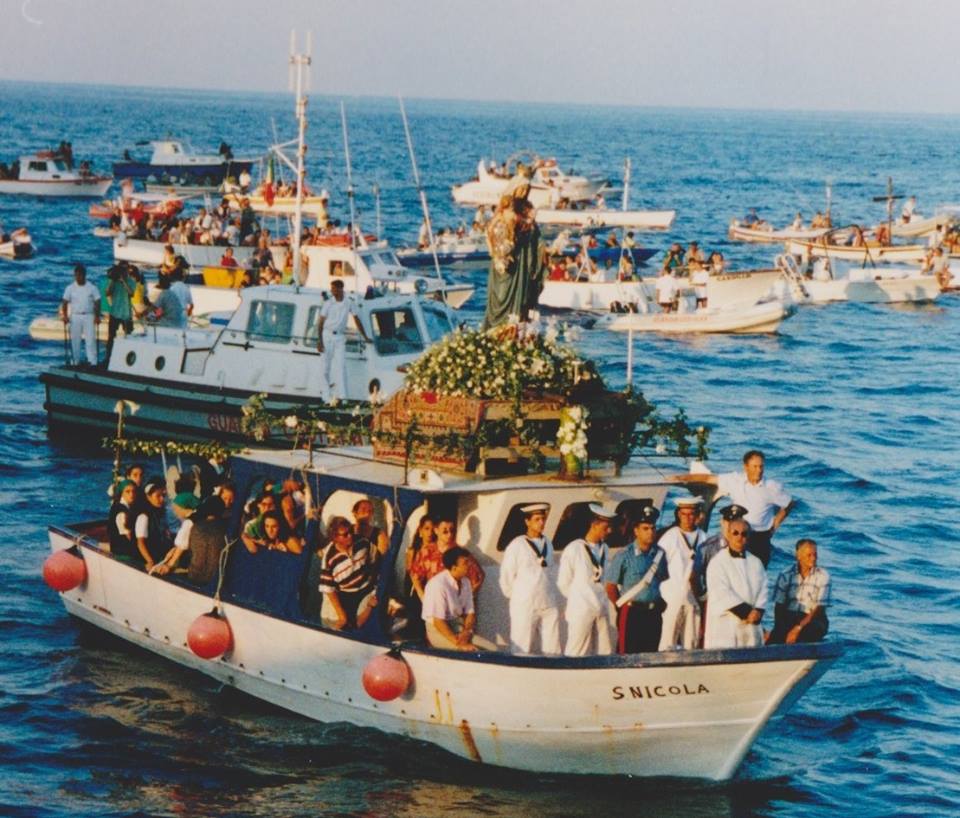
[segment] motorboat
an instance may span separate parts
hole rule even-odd
[[[617,280],[615,272],[600,271],[594,280],[545,280],[539,299],[539,306],[565,310],[583,310],[607,312],[632,304],[654,305],[655,301],[656,278],[648,277],[625,281]],[[750,306],[770,296],[782,297],[785,286],[785,274],[780,268],[757,270],[734,271],[710,275],[707,286],[708,304],[712,307]],[[687,279],[680,279],[680,297],[688,301],[694,297],[694,290]]]
[[[165,186],[189,185],[206,190],[217,189],[227,177],[250,171],[257,158],[235,158],[227,145],[221,144],[218,154],[201,154],[183,140],[169,138],[160,140],[138,142],[134,150],[136,157],[127,149],[122,160],[113,163],[114,175],[120,178],[126,177],[143,182],[150,181]],[[149,157],[144,151],[149,147]]]
[[[531,171],[529,201],[537,208],[555,208],[563,199],[573,203],[593,200],[608,184],[608,179],[597,177],[572,176],[561,171],[555,159],[542,159],[531,154],[528,158]],[[510,183],[511,175],[501,175],[488,167],[486,161],[481,159],[477,166],[477,175],[474,180],[452,187],[453,198],[457,204],[467,206],[495,206]],[[504,164],[509,168],[515,168],[517,162],[525,154],[516,154]]]
[[[34,250],[31,237],[27,229],[22,227],[7,233],[0,226],[0,257],[15,259],[29,258],[33,254]]]
[[[590,503],[606,502],[625,515],[644,504],[662,508],[675,487],[659,469],[633,462],[621,470],[598,464],[580,481],[560,480],[553,474],[492,475],[410,467],[380,460],[369,447],[355,446],[308,452],[253,451],[232,456],[226,468],[242,497],[259,481],[300,475],[324,526],[362,499],[373,502],[376,522],[389,536],[389,546],[377,574],[377,600],[399,595],[405,572],[404,556],[423,514],[441,509],[457,518],[456,541],[472,551],[487,575],[477,598],[478,633],[499,649],[455,652],[430,647],[424,640],[395,633],[398,623],[384,601],[358,631],[329,630],[303,611],[299,590],[313,547],[298,555],[229,545],[211,582],[195,584],[185,574],[151,575],[111,555],[104,520],[48,527],[52,558],[70,563],[73,578],[59,583],[61,601],[70,615],[142,648],[286,710],[318,721],[347,723],[429,743],[478,764],[546,774],[692,778],[722,781],[732,777],[767,724],[778,721],[843,652],[836,642],[576,657],[508,653],[508,605],[498,584],[504,544],[517,533],[518,509],[531,502],[550,504],[545,531],[559,552],[581,533]],[[201,645],[194,634],[208,625],[220,636]],[[238,509],[227,536],[234,537],[240,523]],[[610,539],[614,554],[624,544]]]
[[[96,174],[90,170],[84,161],[77,170],[72,170],[65,159],[51,151],[43,151],[22,157],[0,173],[0,194],[15,194],[48,197],[102,197],[114,181],[111,177]]]
[[[651,332],[665,334],[700,334],[704,333],[725,334],[756,334],[777,332],[782,321],[794,314],[794,306],[777,299],[769,299],[752,305],[738,305],[723,307],[712,307],[667,313],[649,308],[647,312],[629,312],[622,314],[612,314],[601,319],[595,326],[615,331],[632,332]]]
[[[140,408],[125,421],[131,434],[159,435],[177,439],[246,442],[241,426],[244,406],[251,397],[265,392],[267,408],[288,413],[323,404],[319,374],[318,317],[326,293],[303,286],[248,287],[237,294],[240,304],[224,324],[213,323],[207,329],[148,326],[128,336],[118,335],[105,368],[54,367],[39,376],[46,389],[46,406],[50,431],[85,427],[108,432],[117,426],[116,404],[119,400],[131,401]],[[387,395],[403,383],[403,368],[454,326],[448,307],[436,301],[395,294],[361,299],[350,293],[359,321],[371,343],[365,343],[353,324],[348,328],[346,337],[347,399],[353,403],[369,401],[372,393]]]
[[[802,274],[794,256],[785,255],[778,257],[778,265],[789,275],[794,300],[798,303],[809,303],[814,304],[838,301],[851,301],[863,303],[883,303],[930,302],[938,298],[942,291],[936,276],[932,273],[926,273],[915,267],[862,267],[850,265],[816,262],[808,275]]]

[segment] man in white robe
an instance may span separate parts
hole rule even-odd
[[[591,653],[591,643],[595,645],[594,655],[607,655],[613,652],[612,629],[612,604],[606,595],[604,577],[608,556],[608,550],[605,540],[610,530],[610,520],[616,516],[616,512],[596,504],[591,504],[589,508],[592,515],[585,537],[568,542],[562,553],[557,584],[560,591],[566,598],[565,619],[567,626],[567,638],[564,654],[568,656],[584,656]]]
[[[676,500],[677,524],[662,534],[657,544],[667,554],[669,578],[660,585],[660,592],[667,606],[664,612],[659,650],[693,649],[697,647],[700,629],[700,604],[691,582],[696,551],[707,537],[697,524],[700,511],[701,499],[694,497],[687,497]]]
[[[525,520],[526,534],[515,537],[506,547],[499,575],[499,584],[504,596],[509,599],[511,652],[522,654],[531,654],[535,636],[539,634],[540,653],[557,655],[561,653],[559,626],[559,595],[556,585],[557,564],[552,544],[543,532],[550,505],[546,503],[536,503],[521,508]]]
[[[715,555],[707,567],[708,603],[704,647],[708,649],[743,647],[757,647],[763,645],[763,631],[760,623],[768,603],[767,576],[761,560],[745,550],[749,527],[744,520],[735,520],[728,527],[728,548]]]

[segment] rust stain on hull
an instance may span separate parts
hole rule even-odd
[[[467,752],[471,759],[476,762],[482,762],[482,759],[472,735],[470,726],[467,720],[462,720],[459,727]]]

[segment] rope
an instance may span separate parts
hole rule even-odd
[[[226,564],[230,550],[236,543],[240,541],[238,537],[233,540],[227,542],[219,557],[218,570],[218,581],[214,596],[214,610],[220,614],[221,596],[221,592],[225,576]]]

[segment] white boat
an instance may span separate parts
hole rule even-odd
[[[632,211],[604,209],[559,209],[543,208],[536,211],[535,217],[538,224],[551,227],[555,226],[572,227],[583,229],[611,229],[615,228],[643,230],[668,230],[672,225],[676,216],[676,210],[636,210]]]
[[[591,201],[607,186],[607,179],[568,175],[562,172],[554,159],[541,160],[534,157],[530,165],[534,168],[530,182],[529,200],[536,208],[554,208],[563,199],[573,202]],[[457,204],[468,206],[492,206],[498,203],[511,179],[490,171],[482,158],[477,165],[477,177],[472,181],[452,187],[453,198]],[[512,168],[512,162],[508,159],[507,166]]]
[[[180,438],[247,441],[240,428],[243,406],[254,394],[267,393],[269,407],[290,412],[322,403],[317,344],[317,320],[325,294],[312,288],[250,287],[239,292],[240,305],[224,325],[185,329],[151,326],[127,336],[117,336],[106,369],[54,368],[43,373],[49,424],[52,430],[82,426],[107,431],[116,427],[116,404],[119,399],[133,401],[140,409],[125,422],[130,432]],[[403,383],[402,369],[453,326],[444,304],[396,294],[362,300],[350,295],[370,343],[366,344],[351,324],[346,337],[347,400],[369,401],[374,380],[384,396]]]
[[[956,220],[956,216],[948,213],[939,213],[929,217],[921,217],[914,215],[909,222],[898,221],[893,223],[890,229],[893,236],[905,238],[920,238],[928,236],[943,226],[953,224]],[[878,226],[886,227],[885,223]]]
[[[243,171],[249,172],[256,158],[234,158],[227,145],[222,145],[219,154],[201,154],[188,143],[178,139],[168,138],[137,143],[137,147],[149,146],[150,150],[149,158],[142,155],[132,156],[128,150],[121,160],[113,164],[114,175],[118,178],[129,178],[146,182],[147,180],[158,182],[165,187],[184,185],[196,188],[199,192],[215,190],[231,174],[238,176]],[[183,188],[177,187],[179,192],[184,193]]]
[[[665,334],[699,334],[708,333],[753,334],[776,332],[783,321],[794,313],[794,307],[775,298],[751,305],[738,305],[723,307],[711,307],[691,311],[666,313],[657,311],[619,314],[605,317],[597,326],[615,331],[650,332]]]
[[[63,159],[54,157],[53,152],[45,151],[36,154],[20,157],[19,163],[14,163],[13,172],[0,179],[0,194],[17,194],[50,197],[102,197],[113,182],[112,177],[98,175],[87,171],[70,169]]]
[[[327,630],[302,615],[297,599],[302,571],[309,556],[231,548],[218,605],[230,633],[219,658],[203,659],[191,651],[186,637],[197,617],[211,612],[213,587],[198,587],[181,578],[152,576],[110,555],[104,521],[49,528],[51,550],[72,552],[83,560],[82,583],[60,594],[69,614],[165,658],[290,711],[319,721],[347,723],[428,742],[473,762],[539,773],[673,777],[724,780],[732,777],[767,723],[778,720],[841,654],[841,645],[830,643],[584,657],[516,656],[502,650],[470,653],[433,649],[421,641],[392,642],[390,618],[383,610],[355,633]],[[241,493],[255,480],[303,474],[326,522],[361,498],[370,500],[391,543],[380,570],[377,597],[387,600],[403,580],[405,552],[423,512],[436,506],[456,512],[459,522],[456,540],[472,550],[487,574],[478,601],[478,633],[498,645],[507,644],[507,604],[499,588],[500,542],[511,536],[514,510],[530,502],[551,504],[545,530],[559,549],[581,533],[564,520],[580,519],[589,503],[606,501],[628,510],[642,504],[662,506],[671,487],[658,472],[629,465],[619,475],[611,468],[596,468],[580,483],[529,475],[493,478],[412,470],[375,460],[367,448],[347,448],[315,452],[311,463],[306,452],[259,452],[231,457],[230,472]],[[395,683],[388,685],[362,679],[391,649]]]
[[[877,267],[864,268],[836,263],[829,269],[823,266],[815,268],[811,276],[803,276],[794,256],[780,256],[777,263],[789,274],[794,301],[798,303],[826,303],[838,301],[850,301],[862,303],[913,303],[929,302],[938,298],[942,291],[935,275],[931,273],[921,273],[919,268]]]
[[[608,312],[620,305],[655,303],[655,277],[631,281],[579,281],[545,280],[539,299],[540,306],[556,309],[581,310]],[[710,276],[707,286],[708,306],[724,308],[742,305],[750,306],[770,296],[783,295],[785,279],[783,271],[779,269],[736,271]],[[694,297],[694,292],[687,279],[681,279],[680,298],[690,302]]]
[[[26,228],[18,228],[8,233],[4,232],[0,227],[0,257],[15,259],[27,258],[33,254],[32,238]]]
[[[925,245],[880,245],[870,242],[862,246],[851,246],[834,244],[823,240],[805,240],[793,239],[785,242],[785,247],[788,253],[803,258],[828,258],[832,261],[843,261],[861,264],[892,263],[909,263],[922,261],[928,249]]]
[[[763,222],[761,226],[754,225],[744,226],[739,220],[733,219],[730,224],[728,230],[729,239],[751,243],[764,243],[777,244],[792,240],[814,240],[830,232],[833,228],[816,228],[794,229],[790,228],[776,229],[768,223]]]
[[[140,266],[159,267],[162,263],[167,242],[151,239],[133,239],[123,232],[114,236],[113,255],[116,261],[126,261]],[[220,245],[206,245],[177,242],[172,245],[176,254],[184,257],[191,268],[218,266],[226,248]],[[249,266],[256,248],[249,246],[233,246],[234,257],[238,265],[242,267]],[[271,249],[275,265],[282,265],[287,247],[278,245]]]

